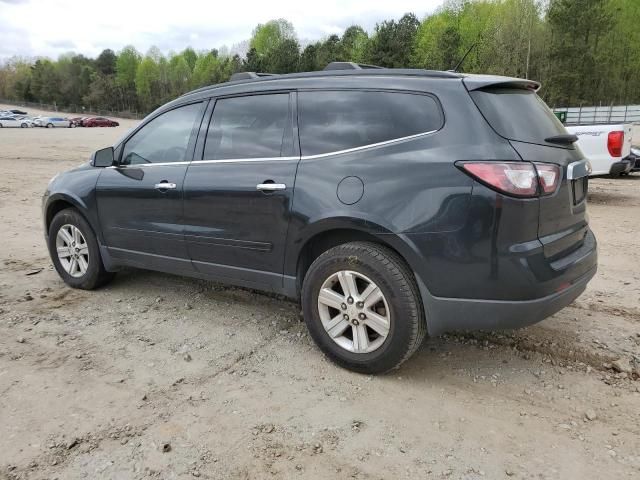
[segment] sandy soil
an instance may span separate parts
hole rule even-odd
[[[421,350],[396,373],[376,377],[362,376],[339,369],[327,361],[309,339],[295,304],[244,290],[173,276],[133,270],[120,273],[109,287],[91,293],[67,288],[52,269],[42,237],[40,197],[50,177],[87,159],[91,151],[112,143],[136,122],[124,120],[119,128],[73,129],[7,129],[0,131],[0,219],[3,225],[0,255],[0,479],[277,478],[440,478],[631,479],[640,477],[640,384],[636,362],[640,362],[640,174],[621,179],[595,179],[590,183],[590,219],[600,244],[600,271],[583,296],[567,309],[535,326],[515,332],[444,336],[427,340]]]

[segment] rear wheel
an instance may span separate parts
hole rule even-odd
[[[21,126],[21,128],[27,128],[28,126],[26,123],[22,123]]]
[[[65,283],[74,288],[90,290],[103,285],[112,279],[114,274],[106,271],[103,265],[96,237],[88,222],[73,207],[61,211],[55,215],[49,228],[48,248],[55,268]]]
[[[335,247],[322,254],[313,262],[304,280],[302,294],[304,318],[313,339],[327,356],[340,366],[362,373],[380,373],[396,368],[411,356],[421,344],[426,334],[426,323],[416,283],[412,273],[401,258],[393,251],[378,244],[366,242],[354,242]]]
[[[53,124],[52,123],[48,123],[46,126],[46,128],[53,128]]]

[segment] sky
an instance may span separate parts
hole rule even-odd
[[[244,0],[44,0],[0,0],[0,60],[13,56],[46,56],[54,58],[63,53],[74,52],[94,57],[107,47],[117,51],[129,43],[144,53],[154,44],[164,53],[183,50],[187,45],[201,51],[226,46],[230,48],[249,38],[256,25],[278,17],[292,21],[302,45],[333,34],[341,34],[349,25],[358,24],[370,32],[378,21],[400,17],[407,12],[413,12],[421,19],[442,4],[443,0]]]

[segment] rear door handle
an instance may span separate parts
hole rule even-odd
[[[257,184],[256,189],[260,191],[274,191],[283,190],[287,189],[285,184],[277,183],[263,183],[258,185]]]
[[[162,182],[155,184],[155,189],[162,190],[176,189],[177,185],[175,183],[165,182],[167,181],[162,181]]]

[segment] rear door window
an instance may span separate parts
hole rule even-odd
[[[298,95],[301,153],[305,156],[336,152],[438,130],[443,125],[443,116],[440,105],[431,95],[377,91],[343,91],[301,91]]]
[[[207,134],[204,153],[204,159],[210,160],[229,159],[245,159],[268,158],[286,156],[291,153],[292,139],[292,124],[290,114],[290,108],[289,93],[277,93],[225,98],[216,101],[212,119]]]
[[[558,147],[561,145],[547,143],[544,139],[555,136],[567,134],[566,129],[538,95],[534,91],[520,88],[499,88],[487,88],[470,92],[474,101],[486,119],[496,132],[503,137],[512,140]]]

